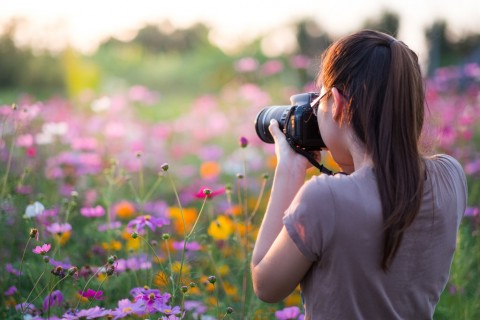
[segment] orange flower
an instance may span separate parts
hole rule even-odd
[[[123,200],[114,205],[113,210],[114,214],[120,218],[123,219],[128,219],[134,216],[136,212],[135,206],[130,202],[125,200]]]
[[[227,240],[234,230],[234,225],[233,221],[229,218],[225,216],[222,215],[217,217],[217,219],[211,222],[209,227],[208,230],[208,234],[213,238],[218,241],[221,240]]]
[[[155,276],[153,281],[156,286],[163,288],[168,286],[169,282],[169,276],[165,273],[163,271],[159,271]]]
[[[202,163],[200,167],[200,176],[204,179],[213,179],[217,177],[220,173],[220,165],[216,162],[212,161],[208,161],[203,163]]]
[[[59,245],[63,245],[69,240],[71,236],[71,232],[69,231],[65,231],[67,232],[58,233],[54,234],[54,237]]]
[[[243,213],[242,210],[242,206],[238,205],[233,205],[233,206],[227,209],[225,213],[230,215],[237,216],[241,215]]]
[[[186,233],[190,231],[197,217],[197,208],[185,208],[181,211],[179,207],[169,207],[168,212],[170,217],[173,221],[173,225],[176,232],[181,235],[185,234],[184,229],[182,218],[182,211],[185,222],[186,228],[187,228]]]

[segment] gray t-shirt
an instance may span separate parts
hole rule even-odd
[[[387,274],[380,268],[383,249],[382,227],[383,221],[381,206],[376,180],[372,167],[365,167],[349,175],[317,176],[307,181],[298,193],[283,218],[285,227],[298,248],[313,264],[301,283],[306,319],[431,319],[441,292],[445,289],[456,244],[456,237],[460,221],[466,208],[467,186],[464,172],[460,164],[452,157],[445,155],[438,155],[427,160],[427,178],[424,185],[424,199],[420,211],[412,224],[404,234],[402,243]]]

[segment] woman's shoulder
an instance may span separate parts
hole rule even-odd
[[[453,175],[462,180],[466,180],[465,173],[463,168],[461,164],[457,159],[450,155],[446,154],[435,154],[435,155],[425,158],[427,165],[427,170],[433,170],[436,172],[441,172],[445,174]]]

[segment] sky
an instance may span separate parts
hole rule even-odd
[[[227,48],[237,42],[246,41],[260,35],[271,36],[273,44],[288,47],[288,43],[294,41],[294,36],[285,26],[302,18],[312,18],[327,32],[333,36],[339,36],[358,30],[366,20],[378,18],[385,9],[399,14],[401,21],[399,38],[421,55],[425,53],[424,29],[438,19],[445,19],[452,33],[457,35],[467,32],[480,33],[480,0],[293,0],[243,0],[239,1],[197,0],[137,0],[133,1],[91,0],[0,0],[0,29],[13,17],[24,17],[28,22],[28,26],[19,31],[18,42],[58,50],[69,44],[84,52],[92,52],[102,40],[112,35],[124,39],[133,38],[137,29],[148,23],[157,23],[168,19],[175,27],[185,28],[196,22],[201,22],[212,28],[212,39],[218,44]]]

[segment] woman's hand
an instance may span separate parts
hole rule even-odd
[[[294,151],[287,141],[284,133],[280,129],[278,123],[275,119],[271,119],[269,127],[269,130],[273,137],[275,142],[275,151],[277,159],[277,169],[286,169],[295,171],[304,173],[308,168],[312,166],[306,157]],[[317,152],[314,154],[317,161],[320,161],[320,152]]]

